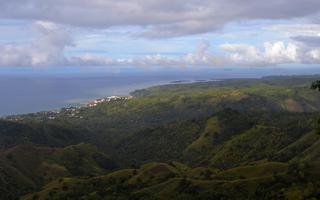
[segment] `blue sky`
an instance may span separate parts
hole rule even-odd
[[[137,67],[214,67],[266,67],[282,65],[296,67],[315,65],[320,62],[320,2],[316,0],[272,0],[267,2],[248,0],[241,2],[234,0],[190,1],[174,0],[153,0],[149,1],[137,0],[114,1],[110,0],[78,0],[56,0],[27,0],[23,2],[16,0],[0,3],[1,12],[0,16],[0,66],[8,68],[13,67],[31,67],[37,69],[60,66],[87,67],[97,66],[102,67],[122,67],[126,66]]]

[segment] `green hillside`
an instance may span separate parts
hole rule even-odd
[[[25,196],[23,199],[27,200],[36,199],[209,199],[211,198],[226,199],[297,199],[316,198],[320,191],[319,175],[319,163],[315,164],[287,164],[273,162],[275,163],[265,163],[242,167],[235,168],[221,172],[213,172],[209,168],[204,171],[203,176],[197,177],[193,175],[193,171],[187,168],[181,168],[180,165],[160,163],[151,163],[143,166],[137,169],[128,169],[119,171],[103,176],[92,178],[69,178],[55,181],[45,186],[43,190],[39,192]],[[295,184],[288,184],[293,181]]]
[[[51,181],[61,177],[84,176],[90,176],[104,174],[116,168],[116,164],[106,155],[98,151],[94,146],[87,144],[77,144],[79,145],[70,146],[63,148],[57,148],[43,147],[32,145],[15,146],[0,153],[0,161],[1,165],[0,178],[0,187],[3,192],[0,195],[0,199],[14,199],[19,197],[15,195],[23,194],[29,191],[39,190],[41,186]]]
[[[316,76],[294,76],[292,77],[267,77],[260,79],[240,79],[184,84],[176,84],[154,87],[133,92],[133,98],[102,103],[92,107],[63,109],[53,117],[45,112],[16,116],[11,116],[0,121],[0,199],[177,199],[320,199],[320,138],[318,121],[320,114],[320,93],[309,88],[312,81],[320,78]]]

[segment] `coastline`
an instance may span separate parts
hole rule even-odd
[[[152,87],[168,85],[177,84],[189,84],[201,82],[220,81],[216,79],[202,79],[204,80],[196,79],[186,79],[182,80],[176,79],[174,80],[164,80],[160,81],[148,82],[137,84],[132,84],[124,85],[109,87],[100,87],[100,89],[93,89],[93,91],[89,91],[93,95],[83,95],[86,96],[93,96],[91,97],[78,97],[64,100],[57,102],[53,102],[52,104],[45,106],[45,108],[34,109],[31,111],[22,112],[18,112],[14,111],[8,114],[0,114],[0,119],[3,119],[14,116],[28,115],[36,113],[52,112],[56,112],[62,109],[76,107],[76,108],[85,106],[97,100],[106,98],[114,96],[121,97],[130,97],[132,92],[139,90],[146,89]]]

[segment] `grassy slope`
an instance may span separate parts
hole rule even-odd
[[[108,199],[194,199],[222,198],[229,199],[272,199],[276,198],[297,199],[301,199],[315,197],[320,190],[320,182],[316,179],[320,176],[316,170],[320,165],[316,163],[302,166],[292,166],[295,164],[276,163],[278,162],[268,162],[244,167],[239,167],[220,172],[211,172],[207,175],[200,177],[192,177],[187,175],[192,173],[193,169],[180,168],[175,165],[162,163],[151,163],[143,166],[138,169],[127,169],[112,173],[108,175],[94,178],[81,178],[65,179],[48,184],[42,191],[25,197],[25,200],[34,199],[103,199],[104,196]],[[295,185],[287,184],[289,180],[297,183]],[[294,197],[292,191],[296,194]]]
[[[94,147],[92,145],[80,144],[79,145],[71,146],[64,148],[54,148],[30,146],[31,145],[23,146],[17,146],[0,153],[0,164],[2,162],[0,174],[0,188],[7,191],[0,194],[0,199],[10,199],[19,194],[23,194],[27,191],[31,191],[35,189],[39,189],[40,186],[60,177],[83,176],[103,174],[116,167],[113,161],[110,160],[109,157],[100,152]]]

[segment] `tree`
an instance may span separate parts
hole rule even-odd
[[[320,80],[316,80],[318,81],[314,81],[311,85],[311,89],[320,91]]]
[[[318,81],[314,81],[311,85],[311,89],[320,91],[320,80],[316,80]],[[317,133],[320,134],[320,119],[318,119],[318,124]]]

